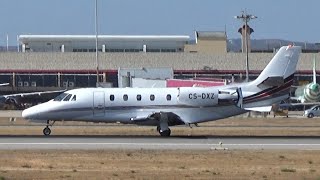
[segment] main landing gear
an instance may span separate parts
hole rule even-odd
[[[171,133],[171,131],[168,126],[168,115],[165,113],[160,113],[159,121],[159,125],[157,126],[157,130],[161,136],[165,137],[169,137]]]
[[[52,124],[50,124],[50,120],[47,120],[47,124],[45,128],[43,129],[43,133],[45,136],[49,136],[51,133],[51,128],[50,130],[49,126],[53,126],[55,122],[54,120]]]

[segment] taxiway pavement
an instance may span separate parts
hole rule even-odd
[[[172,137],[137,136],[51,136],[47,137],[43,136],[0,136],[0,150],[15,149],[62,149],[85,150],[119,149],[130,150],[142,149],[155,150],[220,150],[227,149],[231,150],[236,149],[277,149],[300,150],[320,150],[320,137],[306,137],[302,136],[296,137],[270,137],[266,136],[256,137],[242,137],[244,136],[236,137],[218,137],[214,136],[210,137],[205,136],[187,137],[182,136]]]

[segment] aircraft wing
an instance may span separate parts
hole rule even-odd
[[[59,95],[59,94],[64,92],[67,90],[59,90],[55,91],[46,91],[38,92],[22,93],[12,94],[6,95],[2,95],[2,96],[7,98],[16,97],[33,97],[51,95]]]
[[[0,86],[7,86],[11,84],[9,83],[4,83],[0,84]]]
[[[141,115],[131,117],[130,120],[135,122],[138,123],[145,121],[159,121],[159,116],[161,112],[154,112],[154,113],[147,114],[149,113],[143,114],[139,114]],[[168,118],[168,122],[169,126],[179,125],[186,124],[186,122],[181,119],[178,115],[172,112],[164,112],[166,113]]]
[[[0,96],[7,101],[5,102],[12,102],[16,105],[18,105],[21,103],[27,103],[44,102],[50,100],[54,98],[60,94],[66,91],[65,88],[64,90],[50,91],[37,92],[25,93],[21,93],[5,95]]]

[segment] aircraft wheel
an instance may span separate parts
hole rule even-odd
[[[309,118],[313,118],[314,116],[314,114],[313,113],[309,113],[307,117]]]
[[[171,133],[171,131],[169,128],[168,130],[162,131],[160,130],[159,132],[161,136],[165,137],[169,137]]]
[[[49,127],[45,127],[43,130],[43,134],[46,136],[49,136],[51,133],[51,129]]]

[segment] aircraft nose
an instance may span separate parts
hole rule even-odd
[[[23,110],[22,115],[23,118],[26,119],[31,119],[35,118],[37,114],[34,108],[30,107],[32,108],[30,108]]]
[[[319,90],[319,85],[317,84],[313,84],[311,87],[311,88],[314,92],[318,92]]]

